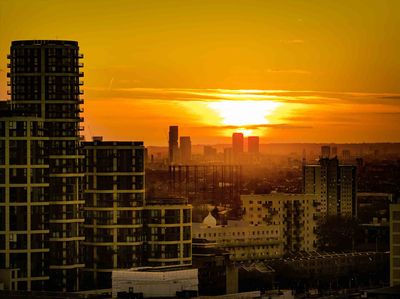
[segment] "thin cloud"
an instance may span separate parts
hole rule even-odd
[[[312,126],[294,125],[285,123],[281,123],[279,124],[256,124],[252,125],[234,126],[230,125],[218,126],[209,126],[195,127],[198,128],[205,128],[224,129],[260,129],[264,128],[283,129],[308,129],[312,128]]]

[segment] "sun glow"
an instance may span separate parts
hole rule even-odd
[[[225,101],[221,101],[208,103],[208,106],[219,114],[223,124],[229,126],[244,126],[266,124],[270,123],[267,117],[271,115],[280,105],[280,103],[273,101],[256,101],[252,100],[244,101],[231,101],[227,100]]]

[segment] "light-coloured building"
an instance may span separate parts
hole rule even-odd
[[[400,285],[400,204],[391,204],[390,207],[390,285],[395,286]]]
[[[321,213],[328,215],[356,216],[357,206],[356,200],[357,196],[356,167],[351,165],[340,165],[338,160],[336,157],[331,159],[327,158],[321,158],[318,165],[305,165],[303,169],[303,189],[305,194],[316,194],[321,205]]]
[[[236,261],[254,259],[263,259],[277,257],[281,256],[283,253],[283,242],[280,229],[278,225],[253,225],[243,221],[228,221],[227,225],[216,225],[216,220],[210,213],[202,223],[193,223],[193,229],[192,238],[205,239],[212,241],[216,241],[216,246],[223,248],[230,253],[230,259]]]
[[[270,193],[272,194],[250,195],[242,195],[241,198],[244,210],[243,220],[252,225],[264,225],[268,227],[276,227],[276,234],[283,244],[283,252],[294,251],[313,251],[316,247],[316,235],[315,231],[320,210],[316,194],[298,194]]]
[[[134,268],[126,270],[116,270],[112,272],[112,297],[117,299],[117,294],[122,292],[131,293],[142,293],[143,298],[165,298],[167,297],[176,298],[177,293],[185,292],[189,292],[196,297],[198,290],[198,270],[193,268],[185,267],[145,267],[143,268]]]

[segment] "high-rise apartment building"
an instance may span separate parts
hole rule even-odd
[[[144,184],[144,149],[143,142],[121,142],[103,141],[97,137],[96,141],[83,143],[85,154],[85,233],[85,273],[84,277],[85,287],[102,288],[111,288],[111,270],[128,268],[141,266],[143,262],[144,245],[143,213],[145,189]]]
[[[179,135],[178,130],[178,126],[170,126],[169,129],[169,162],[170,164],[174,164],[178,162],[179,148],[178,141]]]
[[[259,136],[249,136],[248,139],[248,152],[252,154],[259,154]]]
[[[233,133],[232,136],[232,153],[234,162],[239,162],[243,154],[244,148],[244,140],[243,133]]]
[[[2,277],[9,276],[8,288],[12,290],[41,290],[45,288],[49,279],[49,212],[49,184],[47,179],[49,167],[46,157],[46,143],[49,139],[45,136],[43,119],[31,116],[25,116],[3,110],[0,119],[0,266]]]
[[[191,236],[192,220],[192,207],[182,200],[178,198],[174,199],[157,199],[147,203],[144,213],[145,224],[144,226],[146,237],[145,265],[152,266],[188,265],[192,263],[192,240]]]
[[[351,165],[340,165],[338,160],[336,157],[331,159],[327,158],[321,158],[318,165],[306,165],[303,167],[304,191],[307,194],[314,194],[318,195],[318,199],[321,204],[321,212],[327,215],[331,215],[356,216],[356,193],[357,189],[356,178],[356,167]]]
[[[390,286],[396,286],[400,285],[400,204],[391,204],[390,207]]]
[[[48,183],[49,213],[49,256],[48,260],[50,281],[48,289],[66,291],[74,291],[79,289],[79,270],[85,267],[82,260],[81,243],[84,239],[82,225],[84,221],[82,211],[84,202],[83,197],[82,182],[83,178],[82,165],[83,157],[80,146],[80,132],[83,128],[79,125],[84,119],[80,117],[82,100],[80,87],[83,83],[79,79],[84,75],[79,69],[84,65],[78,61],[84,56],[79,53],[78,43],[74,41],[49,40],[12,41],[10,56],[8,54],[10,71],[7,75],[10,79],[12,108],[16,111],[28,111],[43,119],[43,126],[48,138],[47,155],[49,167]]]
[[[192,147],[191,140],[190,136],[181,136],[180,139],[180,147],[181,161],[183,164],[187,164],[190,163],[191,159],[192,151],[191,153]]]
[[[272,194],[250,195],[242,195],[241,198],[245,212],[243,219],[248,223],[254,225],[264,225],[277,227],[275,236],[278,240],[282,240],[284,245],[282,253],[292,251],[312,251],[316,249],[316,235],[315,231],[319,215],[320,209],[319,204],[317,200],[317,196],[312,194],[298,194],[270,193]]]

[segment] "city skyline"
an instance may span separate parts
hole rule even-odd
[[[93,136],[103,136],[107,140],[144,140],[147,145],[166,145],[168,141],[167,127],[174,124],[182,128],[182,135],[191,136],[193,144],[229,143],[232,133],[238,131],[248,135],[260,135],[260,143],[309,142],[398,142],[400,90],[396,74],[400,71],[398,34],[399,20],[396,15],[400,5],[397,1],[362,1],[322,2],[317,5],[292,1],[208,1],[183,3],[175,1],[155,1],[151,3],[120,1],[114,6],[101,2],[96,6],[91,0],[80,4],[76,11],[77,2],[59,3],[44,1],[5,1],[0,3],[0,99],[7,99],[6,57],[11,41],[29,39],[63,39],[78,40],[85,57],[85,135],[88,141]]]

